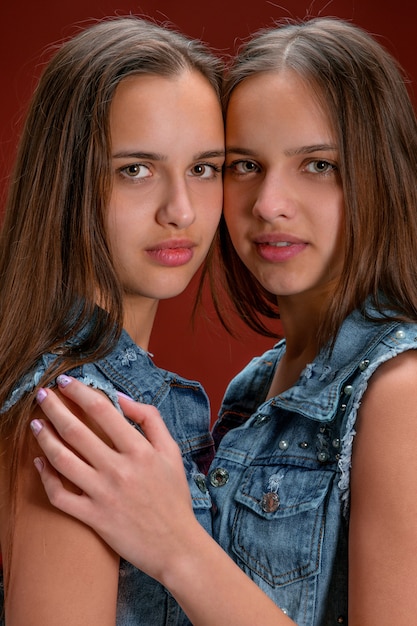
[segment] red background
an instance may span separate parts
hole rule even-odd
[[[52,0],[14,2],[3,0],[0,17],[0,62],[2,90],[0,101],[0,196],[2,200],[25,106],[38,76],[44,60],[48,58],[47,46],[73,34],[80,24],[109,15],[133,13],[146,15],[161,21],[168,21],[190,36],[202,38],[221,52],[232,52],[236,44],[255,30],[287,17],[302,18],[308,15],[331,15],[351,20],[378,35],[381,42],[397,57],[409,76],[411,93],[417,76],[417,55],[415,50],[417,6],[412,0],[394,3],[390,0],[331,0],[281,0],[274,2],[267,0],[210,0],[199,2],[188,0],[74,0],[59,2]],[[261,352],[273,342],[246,330],[236,320],[236,327],[240,334],[238,339],[231,339],[216,321],[208,297],[193,330],[190,323],[190,315],[195,287],[195,280],[189,289],[177,299],[161,303],[151,344],[157,364],[203,382],[210,396],[215,415],[227,382],[252,356]]]

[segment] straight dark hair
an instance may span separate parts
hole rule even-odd
[[[223,97],[225,108],[234,89],[248,77],[264,72],[294,72],[314,90],[334,129],[340,157],[339,167],[344,196],[344,261],[340,279],[321,321],[318,342],[319,349],[333,342],[343,321],[353,309],[362,309],[368,297],[379,312],[389,308],[389,319],[417,321],[417,124],[403,72],[395,60],[373,37],[357,26],[336,18],[316,18],[305,22],[287,23],[257,33],[241,50],[227,73]],[[266,291],[243,264],[234,250],[223,219],[217,238],[217,257],[208,270],[213,287],[217,310],[225,326],[231,330],[220,296],[219,275],[223,275],[222,286],[230,297],[240,317],[254,330],[266,335],[272,334],[262,317],[279,318],[276,297]]]
[[[111,152],[109,128],[109,111],[116,88],[126,77],[134,75],[176,76],[188,71],[197,71],[207,79],[220,100],[223,64],[204,44],[150,21],[130,16],[104,20],[80,32],[60,47],[44,70],[30,104],[13,171],[0,241],[0,404],[3,408],[0,421],[1,442],[10,450],[12,479],[27,432],[27,422],[32,410],[35,393],[25,395],[9,409],[7,403],[11,391],[46,352],[57,353],[57,360],[38,383],[44,387],[60,373],[82,363],[98,360],[111,350],[121,332],[123,319],[122,292],[109,249],[105,220],[111,188]],[[77,343],[73,338],[86,328]],[[94,314],[95,324],[89,325]]]

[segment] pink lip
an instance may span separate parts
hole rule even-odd
[[[254,242],[258,253],[261,258],[267,261],[275,263],[281,263],[290,260],[299,254],[307,247],[307,243],[291,235],[281,233],[279,234],[265,234],[255,237]]]
[[[146,250],[147,254],[158,264],[168,267],[178,267],[186,264],[193,258],[193,249],[196,244],[189,240],[166,240]]]

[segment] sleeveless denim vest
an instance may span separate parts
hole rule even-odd
[[[125,330],[114,350],[103,359],[71,370],[69,374],[89,385],[105,392],[120,410],[116,393],[120,391],[141,402],[154,405],[159,409],[170,432],[180,447],[191,493],[195,515],[204,528],[211,534],[211,503],[205,481],[205,474],[213,453],[213,441],[209,431],[210,416],[208,399],[200,384],[156,367],[147,353],[135,345]],[[189,626],[190,622],[174,599],[164,587],[122,559],[120,566],[116,626]],[[46,369],[57,356],[52,354],[45,354],[35,369],[18,384],[3,410],[18,400],[24,393],[32,391],[38,383]],[[163,498],[165,485],[161,485],[154,498]],[[132,426],[138,426],[131,421]]]
[[[380,364],[406,350],[417,348],[417,325],[367,320],[356,310],[346,319],[339,332],[331,355],[322,352],[304,371],[295,386],[265,402],[276,366],[286,349],[284,340],[252,362],[229,384],[213,435],[219,447],[207,477],[214,509],[213,536],[234,560],[298,626],[333,626],[347,623],[347,543],[349,512],[349,476],[352,444],[357,411],[370,377]]]

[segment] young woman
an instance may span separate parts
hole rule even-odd
[[[34,401],[37,389],[49,385],[63,371],[106,393],[118,407],[117,391],[158,407],[180,448],[197,519],[211,532],[210,498],[200,489],[212,448],[207,397],[199,384],[155,367],[147,350],[158,301],[182,292],[206,256],[219,221],[222,204],[222,168],[224,160],[224,130],[219,97],[223,66],[202,44],[136,18],[121,18],[96,24],[63,45],[46,68],[33,98],[22,137],[1,236],[0,277],[0,335],[1,475],[0,535],[5,585],[5,618],[8,626],[170,624],[190,623],[168,591],[118,556],[86,526],[52,508],[33,473],[32,457],[37,454],[27,433],[27,423],[41,414]]]
[[[414,620],[417,609],[414,572],[417,566],[417,464],[415,452],[417,388],[417,123],[401,73],[392,57],[361,29],[335,19],[318,19],[299,24],[290,24],[256,35],[240,53],[229,73],[224,94],[227,102],[224,218],[218,241],[227,290],[241,315],[253,328],[260,324],[258,314],[279,312],[286,339],[249,365],[228,387],[214,434],[218,447],[206,481],[213,505],[214,541],[194,519],[177,450],[155,411],[122,398],[123,412],[139,422],[146,437],[134,435],[112,406],[76,381],[67,378],[64,394],[81,406],[106,432],[114,448],[98,440],[50,391],[38,399],[60,434],[83,458],[74,455],[54,434],[47,421],[35,421],[33,429],[50,462],[83,493],[70,493],[46,461],[35,461],[50,499],[56,506],[90,525],[116,550],[163,583],[178,600],[194,625],[296,625],[404,626]],[[152,507],[147,506],[158,484],[164,484],[165,497]]]

